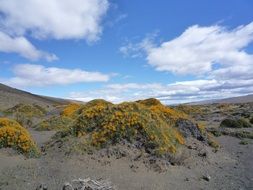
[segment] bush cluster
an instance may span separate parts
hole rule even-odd
[[[14,149],[21,153],[26,154],[24,155],[31,157],[36,156],[40,153],[39,152],[35,143],[32,139],[28,131],[24,128],[18,123],[16,121],[5,118],[0,118],[0,148],[5,148],[9,147]]]
[[[253,126],[245,119],[243,118],[228,118],[226,119],[225,119],[221,122],[220,127],[235,128],[249,128]]]
[[[20,103],[13,107],[6,110],[5,111],[6,114],[21,114],[27,117],[40,117],[45,115],[47,111],[42,107],[38,105],[34,104],[24,104]]]
[[[73,120],[71,118],[64,116],[53,116],[48,119],[42,121],[38,123],[35,127],[36,130],[40,131],[44,131],[57,130],[68,129],[68,128],[70,124]]]
[[[67,105],[64,109],[61,114],[61,116],[68,117],[73,117],[75,115],[76,111],[80,109],[81,105],[79,104],[74,103]]]
[[[176,121],[179,119],[187,119],[187,115],[165,106],[155,99],[146,100],[134,102],[127,102],[119,104],[115,104],[102,100],[94,100],[76,109],[78,106],[69,105],[66,113],[71,113],[70,116],[74,113],[77,115],[75,121],[71,127],[69,133],[77,137],[83,137],[92,145],[96,147],[104,147],[108,145],[117,143],[126,140],[132,143],[140,143],[142,147],[150,149],[156,154],[175,153],[178,146],[185,143],[185,140],[175,126]]]
[[[47,111],[42,107],[38,105],[34,104],[24,104],[20,103],[15,106],[4,111],[4,113],[6,116],[14,118],[15,120],[23,126],[27,127],[31,127],[38,121],[35,121],[46,115]]]

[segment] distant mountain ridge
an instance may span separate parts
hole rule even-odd
[[[208,104],[221,103],[246,103],[253,102],[253,94],[249,94],[251,95],[241,96],[228,98],[222,99],[218,99],[208,100],[196,102],[187,103],[187,104],[194,105]]]
[[[67,104],[71,102],[76,102],[83,103],[83,102],[71,100],[52,97],[43,96],[30,93],[25,91],[10,87],[6,85],[0,83],[0,110],[3,109],[9,108],[16,105],[20,103],[31,104],[35,103],[36,104],[44,106],[52,106],[58,104]],[[213,104],[214,103],[244,103],[253,102],[253,94],[250,94],[250,95],[235,97],[228,98],[224,99],[220,99],[208,100],[196,102],[187,103],[187,104],[192,105]]]
[[[70,100],[63,99],[57,98],[49,97],[37,95],[21,90],[14,88],[8,86],[0,83],[0,109],[5,109],[16,105],[20,103],[22,103],[33,104],[33,103],[44,106],[51,106],[57,104],[66,104],[72,101]]]

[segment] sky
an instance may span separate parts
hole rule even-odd
[[[154,97],[159,99],[166,104],[171,104],[223,98],[252,94],[253,88],[253,0],[158,0],[154,1],[140,0],[135,1],[121,0],[0,0],[0,83],[28,91],[35,94],[86,101],[101,98],[116,103]]]

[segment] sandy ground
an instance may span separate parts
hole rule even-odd
[[[170,190],[168,189],[179,190],[185,189],[194,190],[203,189],[232,190],[247,190],[253,189],[253,156],[252,152],[253,148],[252,139],[249,145],[239,145],[240,140],[233,137],[223,136],[217,138],[222,147],[216,154],[210,148],[194,142],[193,146],[192,155],[188,158],[183,166],[169,166],[166,172],[159,173],[149,169],[140,161],[130,161],[126,158],[117,159],[115,158],[98,158],[93,155],[74,155],[70,157],[66,156],[60,151],[50,151],[38,159],[27,159],[22,156],[16,154],[12,151],[8,149],[4,149],[0,150],[0,190],[35,190],[37,185],[44,182],[52,190],[60,190],[65,181],[70,181],[74,179],[90,177],[96,179],[102,178],[108,179],[120,190]],[[54,132],[41,132],[31,131],[31,133],[38,143],[41,146],[50,139]],[[210,181],[203,180],[203,176],[208,175],[211,177]],[[207,157],[199,156],[195,156],[204,151]]]

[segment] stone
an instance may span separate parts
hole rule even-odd
[[[202,176],[202,177],[204,180],[209,182],[211,180],[211,176],[207,174],[205,175]]]
[[[196,124],[189,120],[185,119],[180,119],[176,122],[176,126],[177,128],[182,134],[185,138],[192,137],[200,141],[206,141],[206,139],[201,133],[197,125],[198,124]]]
[[[38,190],[48,190],[48,188],[45,184],[42,184],[38,185],[39,186],[35,189]]]
[[[71,184],[69,183],[65,183],[63,186],[62,190],[74,190]]]

